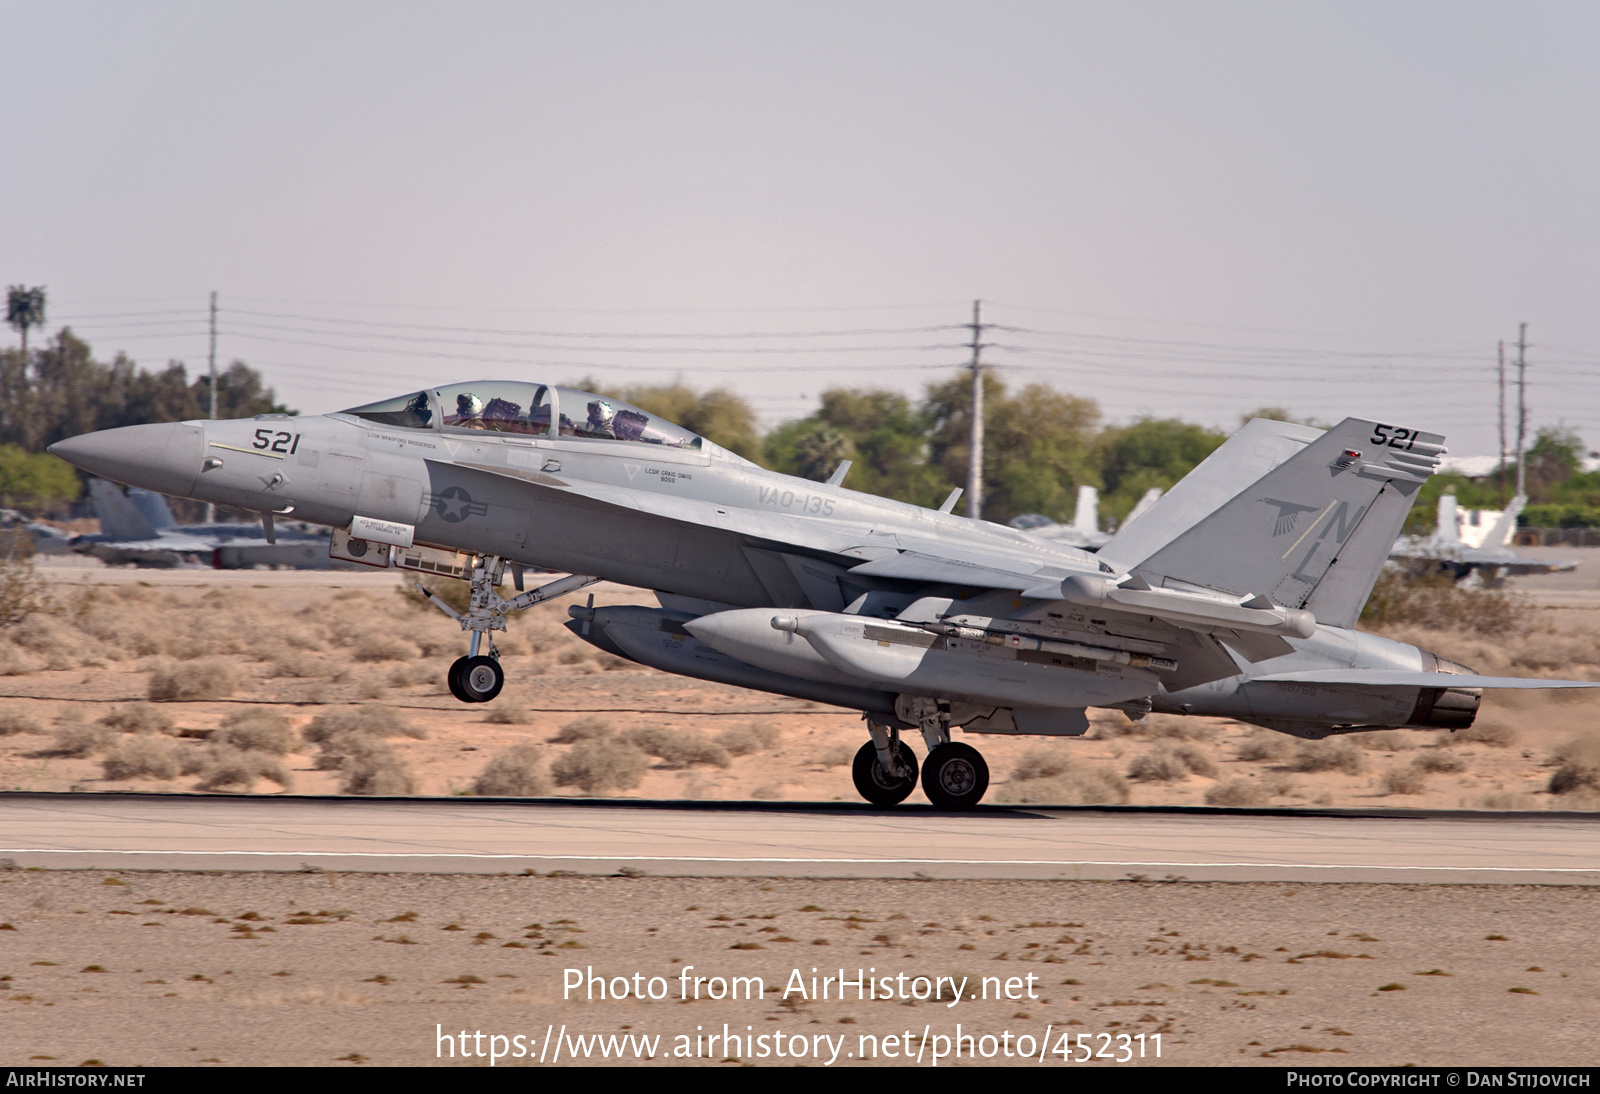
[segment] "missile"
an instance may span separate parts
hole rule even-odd
[[[1072,575],[1057,583],[1026,589],[1022,595],[1031,599],[1060,600],[1083,606],[1157,617],[1191,628],[1220,628],[1302,638],[1312,637],[1317,625],[1313,612],[1276,605],[1260,594],[1242,601],[1222,594],[1152,587],[1136,575],[1120,582],[1088,575]]]

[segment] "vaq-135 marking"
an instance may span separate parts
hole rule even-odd
[[[1028,532],[953,515],[955,494],[937,511],[854,492],[841,485],[847,466],[823,484],[770,472],[674,424],[605,396],[536,382],[492,381],[438,387],[328,415],[130,426],[67,439],[49,451],[97,475],[145,489],[260,512],[269,540],[277,516],[331,526],[336,558],[469,580],[471,601],[464,615],[435,599],[470,635],[468,652],[450,668],[450,690],[465,703],[494,699],[504,680],[492,636],[513,612],[604,580],[655,590],[660,607],[574,605],[568,626],[585,640],[622,657],[669,672],[860,710],[868,733],[852,767],[855,786],[870,803],[896,805],[920,783],[936,807],[970,809],[987,791],[988,765],[969,741],[982,734],[1077,736],[1088,730],[1087,707],[1229,717],[1308,739],[1380,727],[1460,728],[1472,724],[1484,688],[1595,687],[1589,682],[1483,676],[1429,652],[1352,629],[1417,493],[1445,452],[1441,435],[1351,417],[1329,430],[1255,419],[1093,554]],[[524,567],[571,574],[522,593]],[[508,569],[520,594],[506,600],[497,591]],[[907,736],[926,746],[920,765]]]

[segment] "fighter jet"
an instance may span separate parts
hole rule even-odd
[[[505,681],[493,640],[509,613],[605,580],[657,591],[657,607],[574,605],[568,627],[595,646],[658,669],[862,711],[868,737],[852,764],[857,791],[880,807],[903,801],[919,782],[938,808],[969,809],[984,796],[990,774],[979,750],[953,734],[1084,735],[1090,707],[1232,717],[1305,738],[1390,726],[1455,729],[1472,723],[1484,688],[1595,687],[1596,683],[1487,677],[1429,652],[1352,629],[1415,496],[1444,453],[1443,437],[1413,427],[1349,418],[1328,431],[1255,419],[1095,554],[952,513],[957,491],[936,511],[869,495],[768,471],[683,428],[606,396],[533,382],[486,381],[433,388],[319,417],[277,417],[124,427],[57,442],[51,452],[94,473],[165,493],[261,512],[330,526],[335,557],[469,580],[470,605],[464,614],[435,599],[470,635],[469,652],[450,667],[450,690],[467,703],[494,699]],[[570,575],[503,600],[500,579],[536,566]],[[927,753],[920,764],[905,737],[920,736]]]
[[[1489,526],[1481,523],[1486,513],[1471,511],[1468,517],[1460,510],[1455,494],[1444,494],[1439,497],[1435,532],[1429,537],[1401,537],[1390,554],[1391,559],[1416,574],[1443,573],[1460,582],[1472,580],[1485,587],[1499,587],[1507,577],[1573,571],[1579,563],[1569,560],[1535,560],[1516,554],[1510,547],[1518,518],[1528,499],[1518,494]]]
[[[102,532],[79,535],[70,540],[71,550],[102,559],[106,563],[168,569],[186,565],[228,569],[250,569],[258,565],[327,570],[333,562],[328,555],[328,532],[303,524],[276,529],[271,543],[256,524],[225,523],[178,525],[163,495],[134,487],[125,492],[104,478],[89,479],[91,501]]]

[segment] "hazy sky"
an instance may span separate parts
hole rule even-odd
[[[0,281],[49,286],[51,328],[68,321],[107,359],[121,348],[144,364],[205,366],[205,300],[221,294],[221,359],[247,359],[298,409],[328,411],[430,383],[492,376],[734,386],[771,422],[807,413],[827,386],[888,386],[913,392],[962,363],[972,299],[985,299],[990,360],[1009,384],[1041,382],[1098,399],[1111,421],[1149,414],[1234,426],[1241,411],[1271,403],[1328,421],[1353,413],[1447,433],[1456,454],[1495,452],[1495,345],[1528,321],[1532,422],[1564,422],[1600,443],[1600,8],[1593,4],[1038,3],[85,4],[0,2],[0,190],[10,217],[0,241]]]

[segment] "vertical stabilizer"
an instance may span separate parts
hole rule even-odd
[[[1075,531],[1087,536],[1091,536],[1099,532],[1098,513],[1098,490],[1093,486],[1082,485],[1078,487],[1076,502],[1072,525]]]
[[[1511,546],[1518,518],[1528,500],[1524,495],[1516,495],[1485,537],[1481,545],[1492,550]]]
[[[1454,494],[1446,493],[1439,497],[1436,523],[1435,540],[1439,545],[1457,545],[1462,542],[1461,535],[1458,500]]]
[[[101,478],[90,478],[88,483],[93,507],[100,524],[102,534],[121,540],[143,540],[158,538],[155,528],[126,495],[114,484]]]
[[[1313,611],[1319,622],[1342,627],[1353,626],[1408,514],[1418,489],[1435,469],[1444,450],[1442,435],[1352,418],[1334,427],[1139,564],[1135,570],[1151,583],[1171,587],[1195,585],[1239,595],[1264,595],[1276,604]]]
[[[165,495],[131,486],[127,492],[127,497],[156,531],[178,527]]]

